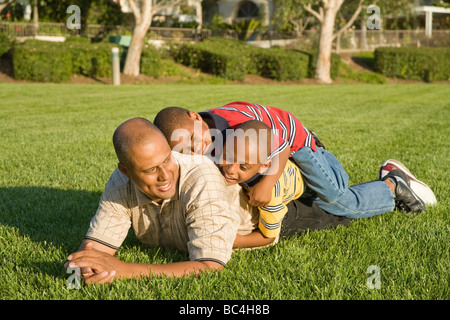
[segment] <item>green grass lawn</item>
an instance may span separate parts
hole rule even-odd
[[[450,241],[449,213],[450,87],[444,84],[295,86],[179,85],[126,86],[30,84],[0,84],[0,299],[295,299],[449,299]],[[160,108],[177,105],[198,111],[219,106],[235,100],[245,100],[289,110],[300,119],[307,128],[315,131],[330,151],[336,155],[348,172],[352,184],[376,179],[380,164],[390,157],[402,161],[420,179],[426,182],[435,191],[439,204],[423,214],[411,215],[396,211],[368,219],[355,221],[346,227],[310,233],[285,240],[275,246],[259,250],[235,252],[223,272],[206,273],[199,277],[170,278],[156,277],[143,280],[115,280],[113,284],[68,289],[66,282],[70,276],[63,267],[67,256],[77,249],[95,212],[105,183],[117,164],[112,144],[112,132],[122,122],[131,117],[141,116],[152,120]],[[146,248],[131,233],[116,255],[127,262],[165,263],[187,260],[187,254],[173,250]],[[380,267],[381,289],[369,289],[366,284],[368,277],[367,269],[372,265]]]

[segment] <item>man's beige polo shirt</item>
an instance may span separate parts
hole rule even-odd
[[[124,175],[117,168],[107,182],[96,213],[91,222],[86,238],[96,241],[116,249],[120,247],[126,236],[130,227],[132,227],[138,239],[144,244],[150,247],[165,247],[188,251],[190,259],[199,261],[206,260],[215,261],[225,265],[231,257],[233,243],[237,234],[247,234],[256,228],[258,219],[256,209],[249,205],[247,198],[239,186],[227,186],[224,179],[215,164],[206,157],[186,155],[172,151],[172,155],[179,166],[179,179],[177,187],[178,192],[173,198],[166,200],[160,205],[154,202],[143,193]]]

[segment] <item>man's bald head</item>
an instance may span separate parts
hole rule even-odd
[[[133,162],[129,155],[131,148],[137,145],[144,145],[156,140],[160,141],[160,137],[164,138],[159,129],[148,120],[144,118],[132,118],[122,123],[115,131],[113,137],[113,143],[117,157],[119,162],[126,166],[132,166]]]

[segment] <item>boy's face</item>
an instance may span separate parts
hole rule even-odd
[[[170,139],[169,143],[171,149],[182,153],[199,154],[205,154],[212,141],[208,126],[197,113],[191,112],[189,116],[183,123],[183,125],[173,131],[171,141]]]
[[[248,180],[258,173],[263,173],[268,168],[269,164],[261,164],[255,155],[257,151],[257,147],[251,146],[245,142],[245,146],[238,143],[236,138],[234,138],[234,144],[229,144],[225,143],[222,155],[222,160],[219,166],[220,170],[226,181],[227,185],[232,185],[244,182]]]

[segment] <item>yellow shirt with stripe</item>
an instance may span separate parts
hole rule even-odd
[[[275,184],[272,190],[272,198],[268,205],[263,207],[259,207],[259,211],[260,215],[259,220],[259,228],[263,235],[269,238],[273,238],[279,235],[281,228],[281,223],[287,211],[286,205],[292,200],[299,198],[304,191],[304,182],[299,168],[290,160],[288,160],[284,170],[278,181]]]

